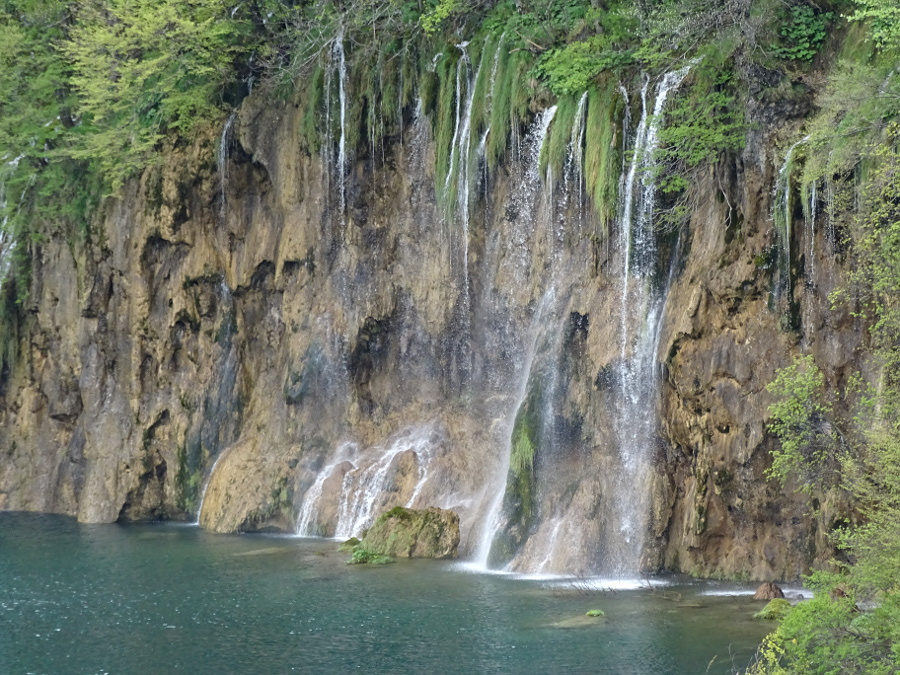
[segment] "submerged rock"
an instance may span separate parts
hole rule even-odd
[[[754,600],[765,600],[782,599],[785,597],[781,588],[773,582],[765,582],[759,586],[754,595]]]
[[[397,507],[378,517],[373,526],[365,532],[360,544],[365,550],[382,555],[397,557],[446,559],[457,557],[457,551],[460,539],[459,518],[455,512],[434,507],[419,510]]]
[[[593,616],[587,613],[586,615],[578,616],[551,623],[546,625],[547,628],[562,629],[578,629],[592,627],[605,623],[605,621],[600,621],[597,619],[605,619],[605,617]]]

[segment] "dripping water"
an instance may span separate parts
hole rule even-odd
[[[420,495],[431,478],[431,466],[439,440],[433,425],[427,424],[408,429],[401,433],[388,446],[376,446],[363,451],[356,443],[346,442],[340,445],[327,465],[316,473],[315,481],[305,494],[299,509],[296,531],[299,536],[320,536],[321,523],[317,522],[324,505],[324,484],[343,468],[334,536],[345,539],[362,534],[382,511],[397,505],[391,501],[396,471],[395,461],[399,454],[411,451],[415,455],[416,480],[408,497],[400,504],[409,508],[417,506]]]
[[[561,239],[569,217],[568,210],[570,196],[574,191],[575,206],[575,221],[580,228],[583,223],[584,217],[585,185],[584,180],[584,146],[586,130],[586,114],[588,93],[585,91],[580,98],[573,121],[567,148],[565,165],[563,171],[563,188],[557,223],[557,238]]]
[[[620,355],[616,370],[619,400],[615,408],[613,426],[618,446],[621,468],[614,480],[611,518],[605,534],[607,572],[617,575],[633,574],[639,571],[649,508],[647,491],[650,463],[657,436],[657,353],[669,276],[662,285],[654,279],[659,265],[659,255],[654,226],[654,209],[656,197],[655,156],[662,117],[668,96],[678,88],[691,69],[689,65],[664,75],[655,87],[653,107],[649,106],[650,80],[645,76],[641,91],[642,112],[635,134],[631,159],[623,183],[623,197],[620,207],[618,248],[622,253]]]
[[[335,188],[330,182],[336,177],[341,226],[346,224],[348,151],[346,143],[347,105],[347,81],[348,77],[344,41],[344,29],[341,25],[331,44],[329,65],[325,74],[325,128],[329,136],[327,142],[322,144],[322,161],[326,168],[325,175],[326,194],[331,196]],[[333,109],[334,89],[337,88],[337,113]],[[337,148],[334,147],[333,136],[335,123],[337,123]]]
[[[222,450],[236,440],[240,430],[241,416],[236,390],[240,365],[237,345],[234,339],[236,331],[234,298],[231,290],[223,278],[218,285],[218,299],[222,314],[218,342],[221,348],[221,358],[217,367],[216,378],[212,391],[205,397],[203,405],[203,423],[199,431],[200,448],[208,448],[211,454],[216,454],[215,459],[202,483],[196,517],[199,522],[209,485],[219,462],[224,454]]]
[[[216,153],[216,167],[219,179],[220,205],[220,216],[224,217],[226,212],[227,200],[227,162],[231,144],[233,126],[238,112],[234,110],[229,115],[223,127]]]
[[[16,170],[24,155],[21,155],[5,163],[0,170],[0,214],[3,218],[0,222],[0,285],[5,281],[11,262],[13,245],[11,233],[7,232],[7,227],[9,219],[8,212],[7,183],[10,177]]]
[[[779,281],[776,292],[780,295],[784,295],[790,292],[791,231],[793,203],[791,197],[791,176],[793,165],[793,154],[797,147],[807,142],[810,137],[806,136],[789,147],[781,166],[777,174],[773,199],[773,212],[772,216],[779,245],[778,255]]]
[[[340,120],[340,133],[338,149],[337,168],[339,179],[340,203],[342,222],[346,219],[347,196],[346,175],[348,162],[346,140],[347,106],[347,68],[344,47],[344,30],[342,26],[335,40],[334,47],[336,57],[338,61]]]
[[[547,320],[556,302],[555,284],[551,281],[544,286],[544,292],[532,317],[530,331],[530,340],[516,362],[523,364],[514,377],[518,384],[512,406],[498,431],[502,436],[506,445],[493,485],[487,486],[492,496],[481,524],[481,529],[473,558],[473,567],[487,570],[494,540],[505,526],[503,506],[507,477],[509,472],[513,430],[515,419],[527,396],[528,388],[542,336],[542,328],[549,324]],[[514,238],[510,243],[516,257],[516,270],[527,270],[530,265],[530,252],[527,243],[529,234],[534,231],[537,220],[537,214],[547,192],[541,191],[540,158],[547,133],[556,111],[556,105],[540,113],[531,126],[523,142],[527,157],[521,180],[510,199],[511,204],[517,214]]]

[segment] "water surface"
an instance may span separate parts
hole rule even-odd
[[[333,541],[254,535],[217,535],[186,525],[83,525],[59,516],[0,513],[0,673],[278,673],[283,672],[484,673],[578,673],[653,674],[730,673],[746,665],[767,627],[750,617],[761,605],[739,595],[702,595],[723,586],[675,579],[649,590],[603,591],[583,580],[542,581],[467,571],[460,564],[431,561],[403,561],[380,568],[349,566]],[[589,620],[583,615],[590,609],[603,609],[605,618]]]

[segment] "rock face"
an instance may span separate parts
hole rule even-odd
[[[372,553],[394,557],[449,559],[456,558],[460,539],[459,516],[454,512],[433,507],[422,510],[416,510],[399,507],[395,507],[377,518],[372,526],[364,534],[360,544],[364,549]]]
[[[215,166],[218,129],[171,148],[99,216],[91,241],[50,240],[32,243],[34,263],[18,364],[0,386],[0,509],[58,512],[89,522],[155,518],[198,519],[203,527],[225,532],[273,528],[329,536],[357,536],[381,513],[397,506],[450,508],[460,515],[460,554],[522,571],[589,573],[603,571],[615,516],[623,511],[615,481],[622,461],[612,420],[621,400],[623,290],[619,278],[627,262],[583,199],[564,199],[529,164],[526,150],[477,184],[478,205],[464,223],[443,219],[436,203],[430,125],[408,111],[403,137],[370,156],[361,150],[341,177],[300,144],[301,108],[254,94],[240,109],[222,166]],[[780,161],[777,130],[768,120],[741,156],[729,156],[696,186],[696,209],[680,239],[662,247],[660,267],[670,279],[658,336],[659,426],[641,502],[623,507],[648,514],[642,568],[760,579],[795,577],[832,554],[826,537],[841,504],[821,494],[822,516],[813,520],[805,500],[764,480],[774,440],[766,433],[767,384],[803,345],[836,383],[857,367],[864,333],[850,312],[832,311],[827,297],[842,279],[834,243],[820,227],[795,229],[792,302],[786,312],[774,296],[772,186]],[[346,200],[333,196],[337,179],[346,181]]]

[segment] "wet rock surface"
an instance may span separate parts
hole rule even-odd
[[[459,516],[451,511],[432,507],[421,510],[416,510],[396,507],[377,518],[372,526],[363,535],[360,545],[366,550],[376,554],[394,557],[448,559],[456,558],[460,539]]]
[[[19,363],[0,392],[0,509],[59,512],[86,522],[198,517],[202,526],[221,532],[294,528],[306,508],[311,535],[344,536],[351,522],[369,526],[377,513],[397,506],[450,508],[460,515],[459,555],[472,557],[481,551],[490,513],[509,482],[509,451],[518,413],[530,401],[537,445],[522,484],[533,484],[531,520],[508,517],[505,528],[520,528],[503,563],[518,571],[594,573],[610,555],[604,529],[618,508],[615,478],[622,465],[611,420],[617,408],[622,257],[595,236],[599,228],[589,207],[519,204],[525,168],[514,161],[490,177],[465,235],[442,223],[434,197],[433,148],[427,123],[409,123],[403,145],[389,147],[383,162],[358,160],[348,173],[354,207],[343,213],[328,191],[329,169],[300,146],[298,109],[250,97],[238,114],[223,179],[214,163],[217,129],[164,151],[165,160],[134,182],[97,219],[97,235],[87,244],[50,240],[34,245],[33,281]],[[696,208],[678,249],[660,327],[658,409],[660,424],[643,493],[648,521],[642,568],[757,579],[794,578],[832,555],[826,529],[843,504],[823,494],[821,515],[813,519],[804,500],[765,481],[773,441],[766,431],[767,384],[803,343],[833,382],[857,366],[864,333],[850,314],[831,310],[827,295],[841,283],[839,260],[822,231],[815,234],[816,278],[794,277],[792,320],[771,296],[773,272],[760,262],[775,243],[770,217],[775,153],[764,134],[745,157],[732,157],[697,186]],[[380,483],[377,495],[349,492],[363,474]],[[399,443],[422,429],[422,446]]]

